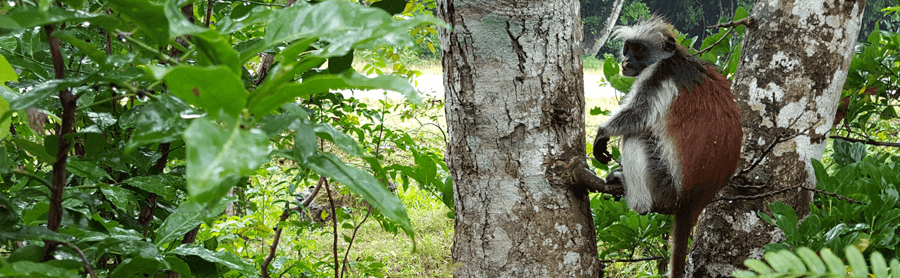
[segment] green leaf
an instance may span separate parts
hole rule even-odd
[[[56,23],[69,22],[89,22],[93,25],[100,26],[108,30],[125,29],[121,22],[116,18],[109,15],[98,13],[88,13],[63,9],[55,6],[45,9],[32,5],[17,6],[5,15],[0,16],[0,29],[11,29],[15,30],[28,29],[35,27]]]
[[[158,261],[146,258],[138,257],[133,258],[128,258],[123,260],[114,270],[109,273],[109,277],[113,278],[122,277],[152,277],[160,268]]]
[[[305,164],[308,158],[313,156],[316,152],[317,146],[317,142],[316,137],[312,131],[313,127],[309,124],[302,121],[298,123],[296,135],[295,144],[293,151],[293,155],[297,162],[301,164]]]
[[[186,181],[183,178],[165,174],[160,175],[144,176],[139,176],[128,179],[122,182],[124,183],[147,191],[158,195],[166,200],[172,200],[175,196],[176,188],[185,188]]]
[[[421,98],[418,94],[413,86],[404,78],[397,76],[378,76],[373,78],[369,78],[353,71],[349,71],[339,75],[333,75],[329,74],[319,75],[306,79],[301,83],[286,84],[280,87],[271,95],[260,95],[257,100],[252,100],[248,106],[255,115],[266,115],[272,110],[286,103],[295,101],[297,97],[301,98],[306,97],[313,93],[327,92],[333,89],[384,89],[399,92],[411,102],[417,104],[422,104]],[[254,91],[254,95],[259,94]]]
[[[859,250],[855,247],[851,245],[845,248],[845,254],[851,266],[852,270],[852,277],[866,277],[868,274],[868,268],[864,258]]]
[[[243,130],[236,122],[230,129],[223,130],[203,118],[194,121],[184,134],[187,154],[187,166],[186,170],[187,188],[189,195],[202,204],[206,204],[215,202],[222,198],[235,183],[238,177],[250,175],[257,168],[267,161],[269,152],[268,145],[268,138],[260,129]]]
[[[179,206],[175,212],[168,216],[160,227],[156,231],[156,237],[154,240],[154,244],[159,247],[169,243],[178,238],[182,237],[187,232],[205,222],[207,216],[217,216],[223,212],[227,205],[219,205],[211,209],[208,213],[205,206],[193,201],[185,201]]]
[[[808,266],[809,270],[813,272],[818,274],[825,273],[827,270],[824,264],[817,254],[810,249],[806,247],[800,247],[797,252],[806,264]]]
[[[4,139],[10,135],[11,117],[3,117],[2,121],[0,121],[0,140]],[[0,115],[3,115],[10,111],[9,103],[0,95]],[[0,86],[6,86],[1,84],[5,82],[0,80]]]
[[[191,111],[191,107],[178,98],[169,94],[165,94],[160,96],[154,101],[142,106],[136,107],[129,110],[120,117],[119,125],[123,128],[133,128],[128,142],[125,148],[125,154],[130,153],[138,147],[145,145],[159,143],[165,143],[180,140],[184,132],[188,125],[188,121],[180,116]]]
[[[170,266],[170,270],[180,273],[180,277],[187,278],[193,278],[192,273],[189,266],[185,262],[179,258],[175,256],[165,256],[165,260]]]
[[[820,251],[820,255],[830,271],[829,272],[842,274],[846,272],[846,268],[844,264],[831,250],[826,248]]]
[[[130,212],[137,203],[135,196],[131,191],[118,186],[111,186],[107,184],[100,185],[100,189],[109,201],[115,205],[119,209],[126,212]]]
[[[42,162],[47,164],[51,164],[56,161],[55,156],[48,154],[43,146],[27,140],[22,138],[12,138],[12,142],[15,143],[18,148],[24,150]]]
[[[108,173],[97,165],[90,162],[79,160],[75,160],[71,159],[68,161],[66,169],[70,171],[74,175],[88,179],[88,180],[97,181],[104,180],[102,179],[112,180]]]
[[[112,9],[131,20],[131,22],[138,26],[139,32],[145,33],[145,37],[153,43],[158,46],[166,45],[170,38],[168,17],[166,17],[163,4],[155,1],[137,0],[110,0],[107,1]]]
[[[340,182],[353,192],[362,196],[367,202],[389,218],[397,222],[410,238],[414,240],[414,233],[409,220],[406,209],[398,197],[386,189],[380,182],[367,172],[354,167],[349,166],[340,161],[337,157],[331,154],[316,154],[306,158],[307,162],[306,165],[314,170],[321,175],[330,177]]]
[[[320,138],[330,141],[347,153],[347,154],[358,157],[366,157],[364,151],[354,139],[329,125],[321,123],[310,124],[311,130]]]
[[[761,261],[754,259],[747,259],[749,260],[745,260],[744,265],[751,269],[752,270],[760,274],[765,274],[772,273],[773,270],[765,263]]]
[[[167,253],[168,254],[172,254],[184,256],[195,255],[207,261],[222,265],[230,269],[238,271],[248,277],[259,277],[256,273],[256,268],[252,265],[240,259],[241,258],[234,254],[229,252],[215,252],[201,247],[182,245]]]
[[[13,68],[3,55],[0,55],[0,86],[5,86],[4,84],[9,81],[18,82],[18,76],[15,72]]]
[[[0,277],[33,277],[38,278],[47,277],[78,278],[81,276],[71,271],[44,263],[37,263],[29,261],[18,261],[4,266],[5,267],[0,268]]]
[[[872,273],[877,277],[888,277],[888,270],[886,261],[884,257],[881,253],[877,252],[873,252],[871,255],[871,259]]]
[[[891,265],[891,278],[900,278],[900,261],[897,260],[899,259],[893,258],[890,263]]]
[[[221,66],[204,68],[189,66],[182,66],[173,69],[166,74],[164,79],[171,92],[186,102],[200,107],[206,110],[212,118],[218,118],[219,111],[223,111],[233,117],[239,116],[246,103],[247,92],[244,88],[239,74],[226,67]]]
[[[90,59],[100,67],[101,71],[107,71],[111,69],[111,66],[107,62],[107,53],[98,49],[96,45],[89,43],[77,38],[74,32],[65,30],[60,30],[53,32],[53,36],[57,37],[66,42],[76,47]]]

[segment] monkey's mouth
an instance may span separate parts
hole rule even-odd
[[[624,63],[622,71],[622,75],[631,77],[636,76],[637,76],[640,71],[639,70],[637,66],[632,63]]]

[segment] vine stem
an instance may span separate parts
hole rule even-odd
[[[335,271],[335,278],[340,278],[340,267],[338,259],[338,252],[337,248],[338,240],[338,236],[336,218],[336,207],[335,207],[329,184],[327,180],[325,180],[324,184],[332,210],[332,214],[331,216],[333,224],[333,252]]]

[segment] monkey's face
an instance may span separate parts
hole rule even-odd
[[[626,76],[636,76],[644,69],[652,63],[649,63],[650,50],[646,42],[638,40],[629,40],[626,41],[622,50],[622,74]]]
[[[674,38],[668,38],[655,45],[647,40],[637,39],[626,40],[622,52],[622,74],[626,76],[636,76],[649,66],[673,55],[676,47]]]

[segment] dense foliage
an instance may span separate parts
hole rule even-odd
[[[356,208],[367,211],[389,231],[414,235],[405,206],[387,186],[411,176],[440,198],[450,184],[436,170],[445,168],[436,150],[418,145],[406,131],[385,128],[383,118],[389,113],[415,114],[425,105],[406,77],[416,73],[394,64],[393,75],[379,75],[386,61],[395,62],[396,49],[414,45],[411,34],[435,32],[430,25],[442,23],[435,18],[415,11],[422,7],[403,1],[381,1],[369,7],[361,3],[334,1],[292,3],[118,0],[104,1],[0,1],[0,111],[2,115],[0,159],[0,252],[0,277],[49,277],[161,275],[179,273],[182,277],[267,276],[271,270],[294,277],[339,274],[337,241],[331,258],[311,261],[292,256],[272,261],[282,229],[316,226],[308,221],[287,220],[290,214],[309,215],[302,189],[317,184],[332,203],[321,215],[333,219],[336,241],[338,218],[345,229],[359,224],[343,210]],[[334,89],[386,89],[402,93],[410,103],[401,110],[384,103],[379,110],[338,93]],[[356,49],[370,51],[382,59],[365,76],[350,69]],[[226,216],[247,214],[249,229],[222,233],[220,222]],[[392,151],[415,155],[416,168],[385,160]],[[274,206],[282,216],[277,228],[261,226]],[[270,253],[244,253],[249,241],[272,246]],[[352,191],[363,203],[338,207],[334,202]],[[363,272],[380,273],[378,264],[353,264]],[[252,202],[258,196],[275,197],[268,202]],[[276,63],[263,61],[267,55]]]

